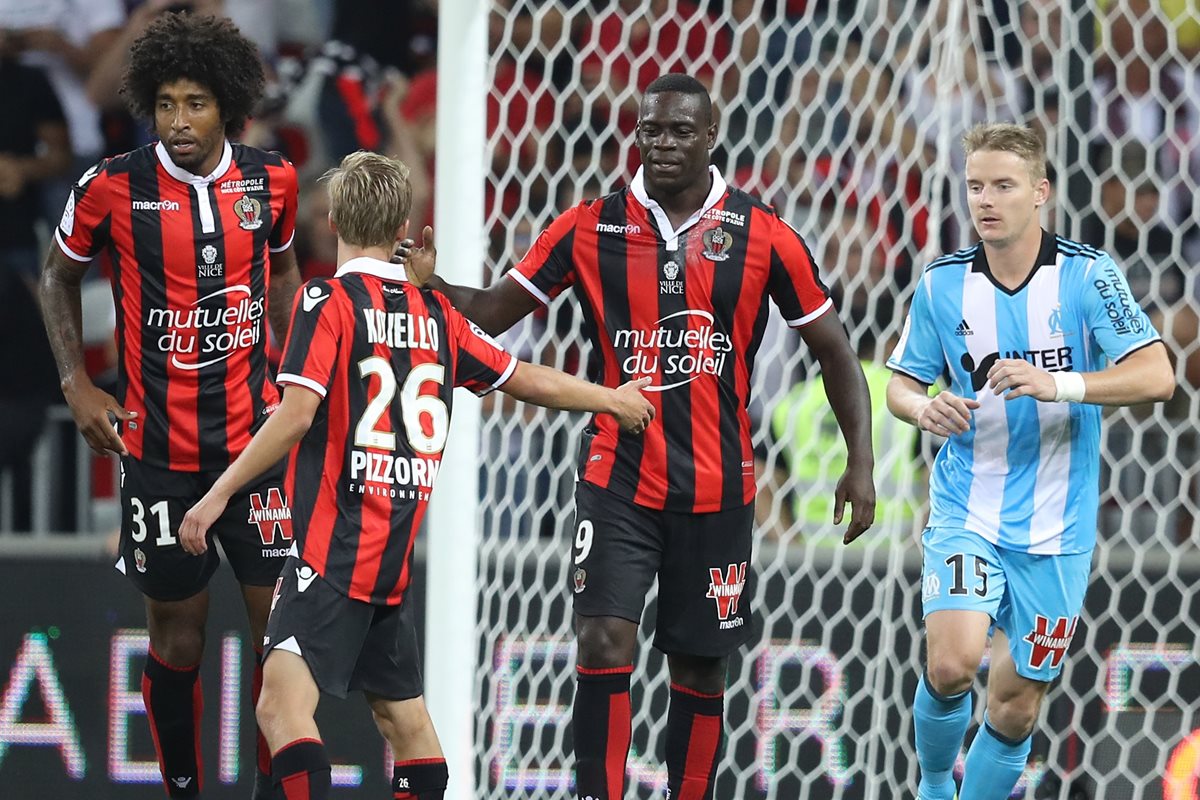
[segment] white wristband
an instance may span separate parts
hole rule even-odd
[[[1061,371],[1051,373],[1056,387],[1054,402],[1082,402],[1086,392],[1085,380],[1082,374],[1071,371]]]

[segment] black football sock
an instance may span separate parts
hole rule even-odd
[[[203,705],[198,664],[188,667],[177,667],[167,664],[151,649],[148,654],[142,681],[142,693],[153,740],[166,791],[171,798],[197,798],[202,787],[202,765],[199,736]]]
[[[331,766],[323,743],[318,739],[304,738],[291,742],[279,750],[272,759],[271,773],[285,800],[327,800],[331,787]]]
[[[576,765],[576,791],[578,797],[591,797],[597,800],[623,800],[625,787],[626,769],[631,737],[630,681],[632,670],[632,665],[611,669],[589,669],[577,666],[577,682],[572,724]]]
[[[443,800],[448,781],[448,770],[444,758],[427,758],[396,762],[394,768],[392,786],[395,800]]]
[[[723,694],[702,694],[673,683],[671,687],[666,736],[666,754],[669,794],[672,800],[711,800],[713,796],[717,764],[721,756],[724,732],[723,727]]]

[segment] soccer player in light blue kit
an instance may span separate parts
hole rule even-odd
[[[972,715],[970,691],[990,634],[992,641],[985,720],[967,755],[959,800],[1000,800],[1010,795],[1027,762],[1033,725],[1050,682],[1059,674],[1082,607],[1096,534],[1101,407],[1169,400],[1176,384],[1165,346],[1130,292],[1122,271],[1108,254],[1042,231],[1037,216],[1049,193],[1043,145],[1029,129],[1007,123],[974,127],[964,138],[968,201],[979,244],[939,258],[926,267],[916,288],[902,337],[887,364],[894,372],[888,387],[888,407],[897,417],[947,439],[936,458],[930,483],[931,512],[923,538],[923,595],[928,661],[913,703],[920,775],[917,800],[950,800],[956,795],[952,771]],[[930,399],[927,388],[948,372],[950,387]]]

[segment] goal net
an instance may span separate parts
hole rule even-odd
[[[832,3],[815,0],[603,0],[548,3],[493,1],[489,27],[486,223],[491,247],[483,284],[497,279],[559,211],[627,182],[637,162],[631,139],[639,92],[658,72],[685,71],[710,85],[721,116],[715,162],[731,183],[766,198],[807,239],[862,359],[873,390],[880,522],[857,543],[845,548],[830,521],[833,487],[846,458],[813,361],[795,333],[774,320],[754,371],[759,489],[756,535],[758,637],[732,660],[727,698],[727,743],[716,791],[719,798],[911,798],[917,777],[910,707],[921,658],[919,539],[928,466],[938,444],[891,420],[883,405],[884,361],[896,338],[921,264],[972,241],[961,174],[961,135],[974,121],[1023,121],[1046,134],[1055,192],[1043,224],[1113,252],[1176,357],[1180,388],[1170,404],[1106,414],[1099,541],[1092,586],[1062,674],[1049,693],[1019,797],[1196,798],[1200,755],[1200,698],[1197,495],[1197,233],[1192,222],[1200,164],[1200,22],[1192,4],[1069,0],[905,0]],[[574,666],[567,573],[572,539],[574,463],[584,418],[497,400],[485,404],[479,472],[482,502],[475,745],[479,798],[570,798],[570,719]],[[651,595],[635,669],[629,797],[661,797],[668,679],[662,655],[649,646],[655,601]],[[589,354],[570,292],[503,337],[520,356],[581,374]]]

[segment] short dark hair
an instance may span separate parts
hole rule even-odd
[[[713,115],[712,108],[712,102],[707,88],[693,76],[680,73],[671,73],[661,76],[652,81],[645,90],[643,98],[656,94],[671,92],[702,97],[702,110],[706,118],[711,121]]]
[[[207,88],[216,98],[225,123],[226,135],[239,134],[263,95],[265,80],[262,63],[255,45],[227,19],[181,12],[173,12],[160,15],[133,44],[121,91],[134,117],[153,120],[158,91],[162,85],[179,80],[190,80]]]

